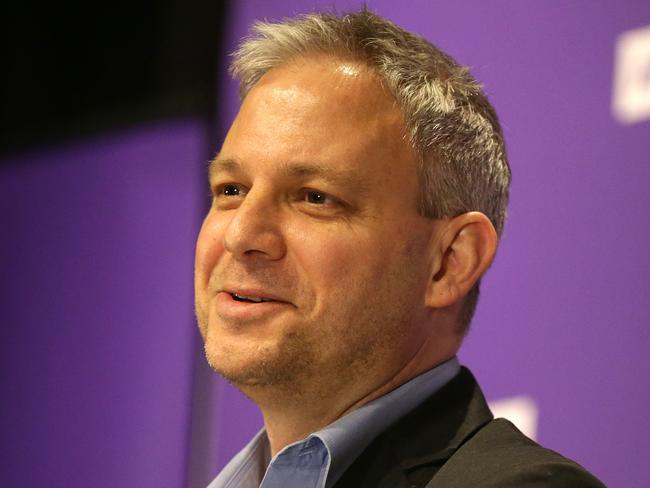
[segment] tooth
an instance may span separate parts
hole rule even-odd
[[[272,299],[257,297],[249,297],[240,295],[236,293],[233,293],[233,297],[237,300],[241,300],[248,301],[255,303],[259,303],[264,302],[273,301]]]

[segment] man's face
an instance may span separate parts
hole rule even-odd
[[[417,215],[416,157],[406,138],[402,114],[367,69],[352,63],[323,58],[299,61],[270,71],[250,91],[229,131],[209,176],[214,200],[198,237],[195,268],[196,312],[209,364],[242,389],[271,385],[307,389],[323,396],[342,388],[370,389],[371,384],[390,379],[416,352],[426,334],[424,296],[431,269],[431,244],[436,223]]]

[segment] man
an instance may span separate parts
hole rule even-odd
[[[210,487],[603,486],[578,465],[536,445],[505,420],[494,420],[474,379],[455,359],[477,302],[479,280],[492,261],[504,222],[510,177],[501,130],[495,112],[468,71],[428,43],[366,10],[340,17],[315,14],[276,24],[259,23],[235,55],[232,71],[240,80],[243,103],[208,174],[214,198],[198,238],[196,258],[196,312],[209,364],[259,405],[266,427],[215,479]]]

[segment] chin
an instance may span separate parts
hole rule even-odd
[[[224,341],[211,341],[207,340],[205,346],[206,359],[213,370],[239,389],[248,389],[267,386],[295,385],[307,373],[309,362],[306,355],[299,355],[287,354],[278,347],[261,347],[257,346],[253,348],[235,347],[224,344]]]

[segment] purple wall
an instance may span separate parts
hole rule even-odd
[[[2,211],[2,326],[0,330],[0,363],[2,393],[0,486],[133,487],[184,486],[188,451],[193,350],[196,337],[192,308],[193,244],[200,220],[201,194],[205,187],[199,177],[205,150],[205,129],[200,122],[183,121],[153,125],[63,146],[45,148],[4,161],[0,171],[0,207]]]
[[[460,358],[475,371],[490,400],[526,394],[539,408],[538,441],[580,462],[611,486],[646,487],[649,481],[647,471],[650,393],[647,387],[650,313],[647,304],[650,261],[646,249],[649,237],[646,210],[650,208],[649,183],[650,121],[621,126],[610,113],[615,43],[621,32],[650,24],[650,6],[646,0],[619,2],[588,1],[560,2],[474,1],[452,2],[369,0],[370,8],[434,42],[471,68],[484,85],[504,122],[514,176],[510,214],[499,256],[484,282],[481,304]],[[229,386],[219,382],[216,427],[220,439],[213,454],[215,474],[262,424],[256,407]],[[361,1],[247,1],[233,3],[229,35],[230,51],[255,19],[276,19],[319,8],[343,11],[360,6]],[[236,86],[226,81],[222,99],[228,103],[222,119],[229,122],[236,112]]]

